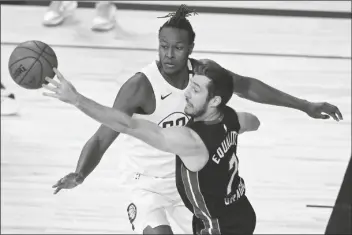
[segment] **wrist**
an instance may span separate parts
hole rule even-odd
[[[308,112],[309,108],[311,103],[307,100],[301,100],[300,104],[299,109],[300,110],[306,113]]]
[[[76,172],[75,175],[75,179],[78,184],[84,183],[83,182],[85,178],[83,174],[84,173],[78,172]]]
[[[76,108],[77,107],[81,104],[80,103],[82,95],[79,93],[78,92],[74,100],[73,104]]]

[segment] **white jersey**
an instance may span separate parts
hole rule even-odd
[[[148,120],[157,124],[161,127],[166,128],[172,126],[185,126],[190,118],[183,112],[186,104],[185,95],[185,91],[191,83],[189,81],[186,88],[182,90],[176,88],[171,85],[164,79],[159,70],[157,65],[157,61],[153,61],[153,62],[141,70],[141,71],[148,79],[152,86],[154,92],[156,103],[155,111],[149,115],[144,115],[134,114],[133,117]],[[175,154],[164,152],[150,146],[136,138],[125,135],[123,143],[124,155],[123,157],[127,164],[126,166],[131,170],[140,174],[158,177],[175,177]],[[190,61],[188,61],[188,66],[189,70],[192,70],[192,66]]]

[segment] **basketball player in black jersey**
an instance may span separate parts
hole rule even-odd
[[[186,18],[193,13],[186,6],[181,6],[177,11],[169,15],[170,18],[160,27],[158,36],[159,42],[159,58],[158,63],[160,72],[167,82],[172,86],[179,89],[183,89],[188,82],[189,78],[187,63],[195,45],[195,33],[190,22]],[[228,70],[227,71],[231,76],[234,84],[232,92],[240,97],[256,102],[266,104],[292,108],[303,112],[312,118],[321,119],[332,118],[338,121],[342,119],[342,115],[336,106],[325,102],[312,102],[289,95],[268,85],[257,79],[237,74]],[[97,166],[107,150],[119,135],[119,132],[105,125],[101,125],[95,133],[89,139],[82,149],[75,171],[66,175],[54,185],[56,193],[63,189],[70,189],[75,187],[84,181]],[[139,71],[124,83],[118,92],[114,103],[113,108],[131,116],[136,113],[148,115],[153,114],[156,106],[156,101],[159,97],[155,96],[151,84],[146,76]],[[163,234],[172,233],[171,228],[167,225],[162,224],[156,227],[146,226],[145,233],[156,233]],[[191,99],[188,106],[192,107]],[[209,60],[209,63],[217,64],[214,62]]]
[[[230,75],[222,68],[203,60],[196,66],[195,74],[190,81],[191,85],[185,93],[187,104],[185,108],[185,113],[193,118],[186,127],[175,127],[163,128],[147,120],[133,118],[115,109],[103,106],[89,99],[78,93],[71,83],[64,79],[62,75],[56,71],[60,84],[50,78],[46,79],[55,87],[44,85],[44,87],[54,93],[44,93],[44,95],[51,96],[73,105],[89,116],[112,129],[135,137],[160,150],[177,154],[176,174],[177,188],[185,204],[194,215],[194,234],[220,234],[253,233],[256,221],[254,210],[245,195],[245,185],[243,179],[238,175],[237,140],[238,134],[247,131],[257,130],[259,126],[259,119],[250,113],[237,113],[231,108],[226,105],[233,93],[233,83]]]

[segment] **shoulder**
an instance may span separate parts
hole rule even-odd
[[[151,85],[146,76],[142,73],[137,73],[129,78],[123,84],[119,90],[117,95],[115,99],[113,107],[126,112],[130,114],[137,113],[141,112],[146,113],[148,108],[153,100],[154,93]]]
[[[225,69],[219,64],[213,60],[209,59],[192,59],[191,62],[195,72],[200,72],[201,74],[203,70],[206,66],[206,68],[210,68],[215,69],[219,71],[223,71],[227,72],[227,70]]]
[[[157,63],[156,61],[152,61],[152,62],[143,67],[139,70],[125,82],[125,84],[137,87],[144,88],[151,88],[152,86],[151,82],[149,80],[148,76],[150,76],[150,71],[152,71],[156,69],[157,67]]]
[[[140,92],[145,93],[152,91],[152,86],[147,77],[144,73],[140,72],[138,72],[127,80],[123,85],[122,87],[126,88],[124,89],[129,89]]]
[[[191,58],[190,59],[190,60],[196,63],[217,63],[215,61],[210,59],[204,58],[199,59]]]
[[[230,122],[232,126],[238,131],[240,127],[239,116],[237,111],[236,113],[236,110],[228,106],[225,106],[224,109],[224,114],[226,119],[229,124]]]
[[[126,81],[124,85],[126,84],[134,86],[140,86],[142,87],[146,85],[150,84],[150,83],[147,77],[144,73],[140,72],[138,72],[132,76]]]
[[[224,114],[229,116],[233,116],[237,117],[237,113],[235,109],[226,105],[224,108]]]
[[[191,62],[195,64],[194,65],[198,66],[208,64],[208,65],[219,66],[221,67],[218,63],[213,60],[209,59],[198,59],[190,58]]]

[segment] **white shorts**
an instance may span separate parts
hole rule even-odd
[[[126,206],[128,218],[131,224],[133,231],[138,234],[143,234],[143,230],[148,226],[154,228],[161,225],[169,225],[175,234],[193,234],[192,229],[192,218],[193,214],[186,208],[177,190],[176,185],[175,178],[159,178],[141,175],[137,173],[134,177],[129,193],[129,204]]]

